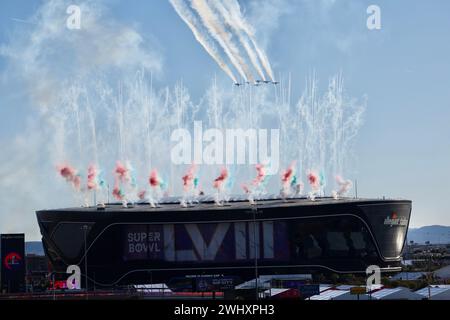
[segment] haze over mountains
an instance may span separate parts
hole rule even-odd
[[[433,244],[446,244],[450,243],[450,226],[431,225],[433,226],[426,226],[418,228],[409,228],[408,235],[407,237],[408,241],[413,241],[417,243],[424,243],[429,240]]]

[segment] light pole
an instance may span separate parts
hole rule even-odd
[[[56,292],[55,277],[55,273],[54,271],[52,275],[53,289],[53,299],[55,302],[56,298]]]
[[[87,301],[88,299],[88,273],[87,254],[87,231],[89,227],[85,224],[84,226],[83,224],[84,236],[84,251],[85,269],[85,280],[86,296]]]
[[[257,226],[256,221],[256,214],[257,208],[254,206],[252,206],[253,220],[253,226],[254,224],[253,231],[253,240],[254,246],[255,266],[255,282],[256,300],[260,299],[259,298],[258,277],[258,256],[257,258],[258,249],[256,239],[256,230]]]

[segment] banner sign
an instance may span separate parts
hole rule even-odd
[[[235,286],[235,278],[231,277],[200,277],[196,279],[196,287],[197,291],[202,292],[218,291],[233,290]]]
[[[23,292],[25,288],[25,238],[24,234],[1,234],[1,244],[0,248],[1,252],[1,282],[2,292],[14,293],[19,292]]]
[[[124,261],[141,260],[176,262],[191,262],[195,263],[210,262],[242,261],[253,260],[256,256],[259,260],[278,261],[287,261],[289,257],[289,250],[287,226],[284,221],[265,221],[256,223],[250,222],[235,222],[155,225],[150,224],[132,225],[124,227],[123,256]]]

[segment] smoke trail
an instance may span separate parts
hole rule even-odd
[[[129,168],[120,161],[117,161],[115,169],[115,174],[119,182],[126,183],[130,181],[131,179],[130,175]]]
[[[195,171],[196,167],[195,165],[191,165],[187,172],[182,178],[183,183],[183,187],[184,191],[188,192],[193,186],[194,185]]]
[[[198,187],[198,178],[195,176],[196,166],[194,163],[193,165],[191,165],[186,173],[182,178],[183,184],[183,197],[180,204],[183,207],[187,207],[187,202],[193,202],[190,198]]]
[[[68,182],[72,185],[75,191],[80,191],[81,189],[81,176],[76,172],[78,171],[69,165],[63,165],[58,167],[58,170],[61,176]]]
[[[150,175],[148,181],[150,185],[151,189],[150,196],[149,194],[149,199],[150,205],[155,208],[158,204],[160,200],[161,196],[161,192],[164,186],[164,183],[160,177],[157,170],[153,169],[152,171],[151,169]]]
[[[273,83],[275,80],[271,66],[269,60],[264,52],[259,46],[255,39],[254,32],[243,16],[242,17],[240,6],[238,2],[234,0],[230,0],[228,1],[224,1],[224,4],[227,8],[231,15],[239,25],[239,28],[245,32],[249,38],[253,46],[254,47],[264,69]]]
[[[135,193],[137,185],[136,182],[136,178],[134,174],[134,170],[129,161],[126,161],[124,165],[121,161],[117,161],[116,166],[114,170],[115,180],[113,192],[113,196],[118,200],[122,201],[123,207],[127,207],[127,204],[130,199],[130,195]]]
[[[249,41],[250,36],[243,26],[245,22],[243,21],[244,19],[240,13],[240,11],[233,10],[233,12],[229,11],[221,2],[217,1],[212,1],[213,6],[223,17],[228,26],[232,28],[237,35],[241,44],[246,51],[251,61],[253,66],[257,72],[260,78],[265,81],[266,79],[258,59],[257,53],[253,49]],[[233,1],[225,1],[229,7],[235,7],[230,3]]]
[[[264,164],[256,164],[255,168],[257,172],[257,176],[251,181],[250,185],[244,184],[242,184],[242,188],[247,195],[248,195],[248,199],[251,205],[255,204],[254,199],[255,195],[256,195],[261,192],[261,190],[264,186],[264,185],[267,181],[266,176],[267,178],[266,168]]]
[[[174,8],[177,13],[188,26],[193,33],[196,39],[203,47],[207,52],[216,62],[223,71],[231,78],[234,83],[238,82],[233,73],[226,63],[223,61],[214,45],[209,41],[208,42],[208,37],[200,32],[199,27],[199,23],[196,17],[191,13],[189,9],[184,2],[184,0],[170,0],[170,2]]]
[[[95,165],[90,165],[88,168],[87,182],[87,186],[88,190],[97,190],[99,185],[98,177],[98,173],[97,169]]]
[[[218,177],[214,180],[213,187],[216,189],[222,189],[223,185],[228,177],[228,172],[227,168],[223,168],[219,177]]]
[[[311,191],[309,194],[309,198],[314,201],[316,197],[320,190],[321,184],[320,186],[321,180],[318,174],[314,171],[310,170],[307,175],[308,181],[310,185],[311,189]]]
[[[162,185],[162,182],[160,178],[156,169],[153,169],[150,174],[149,181],[150,186],[154,188],[163,186]]]
[[[229,176],[229,174],[227,168],[222,168],[220,175],[214,181],[213,186],[217,191],[217,192],[214,197],[215,197],[215,204],[220,206],[223,205],[222,200],[222,194],[224,187],[224,185]],[[226,200],[226,195],[223,200],[227,201]]]
[[[255,187],[259,187],[264,181],[266,176],[266,169],[264,165],[262,164],[258,164],[255,166],[257,173],[257,174],[256,178],[252,182]]]
[[[222,47],[232,63],[246,82],[254,80],[253,76],[249,70],[244,60],[241,56],[238,48],[234,44],[232,40],[232,35],[226,31],[222,24],[215,13],[211,9],[205,0],[191,0],[191,5],[198,14],[210,33]]]
[[[115,199],[119,201],[126,201],[125,198],[126,196],[124,192],[120,187],[119,183],[117,181],[116,184],[114,186],[113,191],[112,193]],[[126,203],[124,203],[124,206],[126,206]]]
[[[294,162],[282,173],[281,178],[282,185],[281,196],[284,199],[288,197],[291,193],[291,188],[292,186],[296,186],[295,168],[295,162]]]

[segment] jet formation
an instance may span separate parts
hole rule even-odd
[[[280,83],[277,81],[261,80],[257,80],[251,85],[258,86],[259,86],[263,84],[271,84],[269,83],[276,85]],[[247,81],[247,82],[241,83],[237,82],[233,84],[238,87],[241,86],[246,85],[250,85],[251,83]]]

